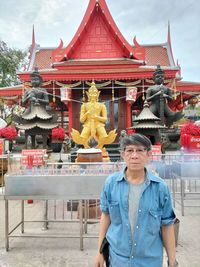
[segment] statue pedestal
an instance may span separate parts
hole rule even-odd
[[[82,162],[101,162],[103,161],[102,152],[100,149],[91,148],[89,149],[79,149],[77,152],[77,157],[76,161],[81,163]]]
[[[76,162],[82,163],[89,162],[102,162],[103,160],[102,151],[99,149],[91,148],[89,149],[79,149],[77,152],[77,157]],[[100,205],[98,200],[85,200],[83,206],[83,215],[85,219],[93,219],[100,218],[101,213],[99,205]],[[80,206],[78,206],[78,217],[79,219],[80,210]]]

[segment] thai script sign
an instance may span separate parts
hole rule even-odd
[[[200,149],[200,136],[191,136],[189,144],[189,148],[192,149]]]
[[[44,165],[43,155],[46,153],[46,149],[32,149],[28,150],[22,150],[21,156],[22,155],[21,161],[21,165],[24,165],[30,167],[35,166],[39,166]]]

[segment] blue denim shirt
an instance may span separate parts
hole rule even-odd
[[[167,184],[162,179],[148,172],[147,173],[139,204],[138,215],[133,238],[132,237],[128,213],[128,204],[129,184],[125,178],[125,172],[121,171],[110,175],[106,180],[101,196],[101,211],[110,215],[111,223],[108,228],[106,236],[110,246],[110,267],[162,267],[163,257],[163,246],[160,231],[160,227],[163,225],[174,224],[175,215],[172,206],[171,196]]]

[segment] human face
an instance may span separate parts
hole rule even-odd
[[[131,171],[138,171],[144,169],[144,168],[146,164],[150,159],[151,155],[151,152],[146,149],[145,147],[138,145],[130,145],[125,148],[126,149],[122,152],[122,156],[126,164],[128,169]]]

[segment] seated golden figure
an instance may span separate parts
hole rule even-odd
[[[87,103],[83,103],[81,107],[80,117],[80,121],[83,125],[83,128],[81,134],[76,130],[72,128],[72,137],[75,143],[80,144],[81,144],[86,148],[90,148],[89,142],[94,139],[97,143],[96,149],[97,148],[98,148],[102,149],[105,144],[109,144],[115,141],[116,135],[115,131],[117,130],[110,131],[107,135],[105,128],[105,123],[107,120],[107,112],[105,104],[103,103],[98,102],[100,93],[96,87],[95,83],[93,81],[87,93],[88,101]]]

